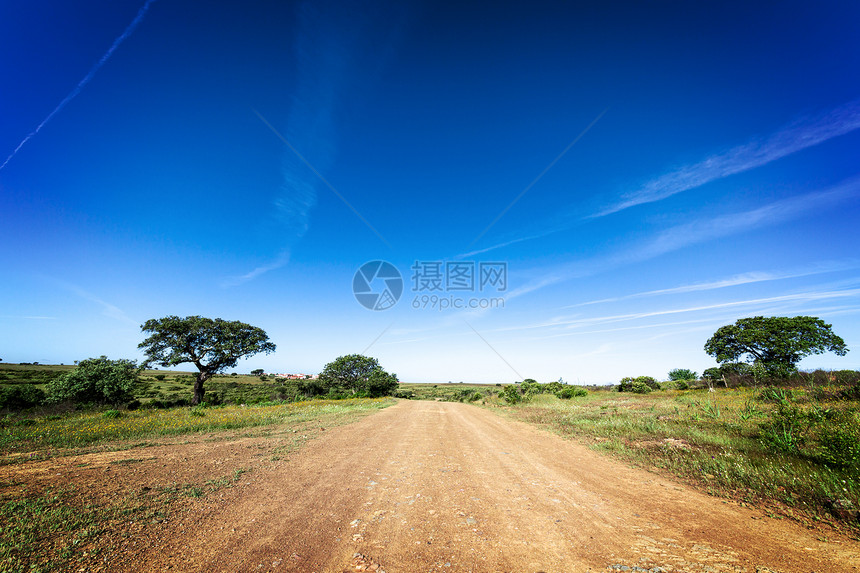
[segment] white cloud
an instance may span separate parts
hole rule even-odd
[[[512,299],[570,279],[593,275],[628,264],[646,261],[685,247],[766,226],[783,223],[817,210],[831,208],[846,201],[860,199],[860,177],[855,177],[844,181],[826,190],[793,197],[768,204],[751,210],[722,215],[708,219],[704,218],[664,230],[642,245],[623,250],[613,255],[531,270],[529,274],[540,278],[511,291],[505,298]]]
[[[591,216],[602,217],[635,206],[661,200],[682,192],[699,187],[713,181],[755,168],[824,142],[832,138],[852,132],[860,127],[860,100],[855,100],[819,116],[798,121],[771,135],[762,141],[754,141],[708,157],[698,163],[680,168],[650,181],[635,191],[624,196],[621,201]]]

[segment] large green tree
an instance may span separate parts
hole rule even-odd
[[[192,401],[194,405],[201,403],[204,397],[204,383],[213,376],[227,368],[235,367],[238,360],[261,352],[272,353],[276,347],[262,329],[237,321],[226,321],[220,318],[212,319],[199,316],[181,318],[175,315],[158,319],[150,319],[141,327],[144,333],[152,334],[139,345],[147,357],[147,364],[154,362],[162,366],[174,366],[184,363],[192,363],[199,371],[195,381]]]
[[[359,393],[373,397],[389,395],[395,392],[399,384],[396,374],[388,374],[380,365],[376,358],[355,354],[339,357],[325,366],[319,377],[320,381],[328,391],[342,392],[354,394]]]
[[[848,350],[842,338],[832,332],[831,325],[816,317],[805,316],[787,317],[769,317],[758,316],[738,320],[733,324],[720,327],[705,345],[705,351],[716,359],[720,363],[732,363],[742,360],[763,366],[770,375],[780,375],[793,371],[800,360],[807,356],[831,351],[840,356],[845,355]]]

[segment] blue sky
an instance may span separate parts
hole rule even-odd
[[[524,378],[601,384],[642,373],[664,379],[671,368],[702,370],[715,364],[702,347],[717,327],[753,315],[814,315],[827,320],[853,351],[843,358],[830,354],[807,358],[801,367],[860,368],[860,237],[856,223],[860,210],[860,8],[853,2],[384,3],[311,2],[199,3],[178,0],[37,2],[0,4],[0,256],[0,357],[6,362],[68,363],[99,354],[139,359],[140,325],[150,317],[200,315],[248,322],[265,329],[279,350],[241,362],[238,371],[316,372],[338,355],[365,352],[406,381],[507,382]],[[414,262],[506,263],[506,291],[412,290]],[[360,305],[351,291],[356,270],[374,259],[388,261],[403,274],[404,292],[395,306],[374,312]],[[502,309],[418,309],[433,295],[464,300],[503,298]]]

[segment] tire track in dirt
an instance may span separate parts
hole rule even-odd
[[[331,429],[282,463],[254,474],[229,503],[183,518],[181,527],[168,526],[146,553],[129,557],[120,570],[157,571],[272,571],[335,572],[363,570],[397,572],[440,571],[583,572],[588,571],[715,572],[857,572],[860,544],[844,538],[823,542],[796,523],[760,519],[761,513],[724,502],[642,470],[632,469],[557,436],[466,404],[403,401],[356,423]]]

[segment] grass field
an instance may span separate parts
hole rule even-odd
[[[158,437],[288,423],[299,423],[309,419],[381,408],[392,403],[392,399],[357,399],[336,401],[320,400],[273,405],[243,406],[239,405],[208,407],[157,409],[87,411],[33,418],[23,418],[0,424],[0,452],[7,462],[18,458],[12,454],[27,452],[30,458],[52,454],[58,449],[78,448],[119,440],[140,440]]]
[[[830,375],[808,377],[807,383],[786,387],[753,388],[749,387],[684,390],[664,390],[643,394],[591,389],[587,396],[563,401],[550,394],[539,394],[514,407],[502,398],[502,384],[401,384],[397,394],[400,398],[469,402],[498,408],[509,415],[571,437],[635,465],[671,474],[716,495],[767,507],[775,515],[786,516],[810,523],[829,523],[857,531],[860,526],[860,386],[855,372],[850,382],[834,384]],[[225,405],[216,407],[63,411],[37,408],[0,417],[0,464],[17,463],[22,455],[38,458],[108,444],[140,442],[162,436],[298,423],[317,416],[332,416],[382,407],[392,402],[372,400],[289,402],[298,399],[290,382],[245,375],[218,376],[207,382],[207,395],[225,401],[256,406]],[[143,371],[135,396],[144,404],[164,406],[187,403],[193,382],[193,372]],[[0,385],[25,384],[43,385],[74,366],[0,365]]]
[[[857,426],[857,401],[839,399],[839,393],[809,389],[786,389],[720,388],[713,392],[705,390],[672,390],[638,394],[611,392],[592,392],[585,397],[562,401],[551,395],[538,395],[528,402],[512,407],[497,399],[489,399],[489,404],[502,408],[513,417],[548,428],[563,435],[577,438],[596,450],[605,452],[637,466],[668,473],[715,495],[729,497],[742,503],[764,505],[772,515],[794,518],[809,524],[822,522],[859,531],[860,486],[857,464],[847,463],[839,464],[827,463],[826,447],[859,447],[841,443],[827,444],[828,431],[841,420],[850,437]],[[785,422],[781,411],[794,412],[789,424],[774,424],[774,420]]]
[[[226,488],[232,488],[245,474],[264,464],[277,463],[326,428],[346,424],[396,402],[392,399],[358,399],[333,401],[323,400],[275,405],[227,406],[188,408],[86,411],[39,417],[7,418],[0,430],[0,571],[25,573],[80,570],[82,564],[97,562],[101,553],[115,550],[117,542],[130,539],[160,524]],[[162,475],[157,453],[197,447],[197,462],[184,465],[190,476],[178,478],[172,473]],[[257,439],[252,450],[247,444],[238,448],[241,460],[210,467],[198,460],[208,458],[218,445]],[[122,480],[136,476],[144,482],[133,487]],[[86,477],[68,478],[67,474],[89,472]],[[42,470],[51,478],[40,479]]]

